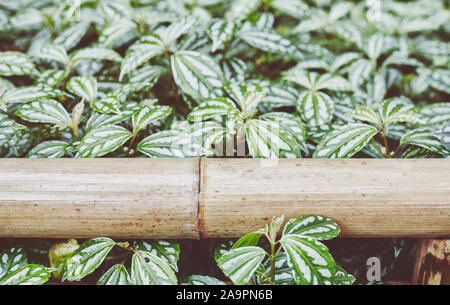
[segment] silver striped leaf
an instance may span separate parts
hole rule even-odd
[[[413,110],[413,105],[401,98],[394,98],[383,101],[379,108],[379,112],[381,119],[382,123],[386,126],[392,124],[401,122],[416,123],[422,123],[422,120],[418,118],[417,114]]]
[[[0,279],[0,285],[41,285],[49,280],[51,275],[54,270],[53,268],[48,268],[41,265],[32,264],[28,264],[19,268],[15,271],[9,272]]]
[[[120,126],[112,125],[108,125],[93,129],[83,137],[81,141],[78,149],[78,153],[76,157],[86,158],[90,158],[99,157],[107,154],[116,150],[132,137],[132,133]]]
[[[65,66],[66,66],[70,63],[70,59],[65,48],[61,45],[46,45],[42,47],[41,48],[38,53],[35,54],[35,56],[41,58],[58,62]]]
[[[219,116],[225,116],[229,119],[234,120],[238,120],[241,113],[232,100],[223,96],[222,98],[209,99],[193,109],[187,116],[188,120],[193,121],[203,121]]]
[[[90,28],[91,22],[81,21],[74,23],[68,27],[55,38],[54,44],[63,46],[65,50],[69,50],[73,48],[78,45],[78,44],[86,34]]]
[[[62,105],[62,104],[54,100],[48,99],[43,99],[26,104],[22,105],[17,111],[16,114],[25,121],[43,123],[50,123],[59,126],[71,126],[72,122],[72,118],[66,110]]]
[[[90,116],[86,124],[86,133],[88,133],[93,129],[94,129],[107,125],[114,125],[119,123],[125,120],[129,117],[129,115],[121,114],[120,115],[114,114],[104,114],[96,112],[93,112]]]
[[[34,65],[30,58],[25,54],[18,52],[9,51],[7,52],[0,52],[0,76],[26,75],[31,75],[34,69]]]
[[[195,275],[191,275],[187,277],[182,281],[181,285],[226,285],[226,283],[215,278],[210,276]]]
[[[377,112],[370,107],[366,106],[362,106],[355,108],[349,115],[353,118],[362,121],[368,122],[378,126],[382,125],[381,124],[381,120]]]
[[[221,19],[217,19],[209,26],[208,30],[208,34],[212,42],[211,51],[212,53],[220,49],[223,49],[226,43],[228,43],[232,38],[236,30],[236,25],[233,21],[229,21]]]
[[[364,148],[378,132],[378,128],[365,124],[354,123],[352,124],[348,124],[338,128],[327,134],[323,140],[318,144],[313,155],[314,158],[349,158]]]
[[[84,60],[106,60],[120,63],[122,61],[122,57],[118,53],[113,50],[99,47],[94,47],[90,48],[85,48],[71,53],[70,56],[72,67],[74,67]]]
[[[178,243],[172,243],[167,241],[160,240],[156,241],[150,242],[145,241],[141,241],[136,243],[133,247],[137,250],[145,250],[162,259],[166,261],[175,272],[178,272],[178,268],[177,263],[179,259],[180,251],[180,247]]]
[[[97,285],[130,285],[132,284],[130,275],[123,264],[117,264],[113,266],[103,275],[102,276],[97,283]]]
[[[213,59],[206,55],[195,51],[180,51],[171,56],[171,67],[175,82],[181,89],[185,93],[196,99],[204,99],[217,97],[222,95],[221,87],[222,87],[224,76],[219,66]]]
[[[97,79],[89,75],[83,76],[73,77],[67,82],[66,87],[70,92],[80,97],[91,104],[95,103],[97,96],[98,88]]]
[[[177,278],[175,273],[167,262],[153,254],[148,251],[142,250],[137,250],[134,254],[132,259],[131,272],[131,278],[133,285],[177,285]]]
[[[31,86],[21,87],[15,88],[5,92],[0,98],[0,104],[26,103],[37,100],[46,98],[48,99],[65,96],[66,95],[63,91],[49,87],[45,86],[37,85],[39,86]]]
[[[269,120],[274,122],[278,122],[282,126],[292,133],[292,135],[296,138],[297,142],[301,148],[305,153],[308,153],[308,149],[306,143],[307,138],[306,129],[303,123],[298,116],[289,113],[281,112],[271,112],[263,115],[258,118],[264,120]]]
[[[10,118],[6,115],[4,114],[0,114],[0,147],[14,137],[20,129],[22,129],[27,128],[24,126],[16,123],[16,121]]]
[[[151,135],[142,140],[137,146],[136,150],[152,158],[174,158],[179,156],[174,152],[176,144],[180,136],[180,132],[172,130],[164,130]]]
[[[235,285],[243,285],[248,283],[255,272],[262,262],[266,255],[266,251],[262,248],[254,246],[248,246],[246,247],[242,247],[229,250],[224,253],[217,259],[217,263],[219,267],[227,277],[231,279]]]
[[[446,103],[435,103],[427,105],[421,108],[418,112],[418,116],[423,120],[426,125],[433,126],[438,126],[444,124],[450,120],[450,103]]]
[[[326,217],[313,215],[307,215],[292,219],[287,222],[283,230],[283,235],[290,234],[312,237],[318,240],[329,240],[334,238],[338,236],[340,232],[340,229],[337,223],[331,219]]]
[[[49,141],[45,141],[40,143],[30,150],[27,156],[29,158],[60,158],[66,155],[70,144],[64,141],[56,140],[51,140]]]
[[[315,92],[303,91],[299,96],[297,103],[297,109],[300,114],[302,118],[308,125],[313,126],[320,126],[325,124],[331,121],[333,117],[334,113],[334,101],[326,94],[322,92]]]
[[[167,106],[155,106],[151,107],[145,106],[140,109],[140,111],[135,113],[132,117],[133,134],[135,135],[141,130],[147,127],[151,123],[160,120],[164,119],[172,113],[172,109]]]
[[[62,277],[62,281],[67,280],[72,281],[79,280],[95,271],[101,264],[111,250],[116,244],[112,239],[104,237],[101,237],[90,239],[83,243],[67,260],[65,269]]]
[[[436,130],[429,128],[419,128],[410,131],[404,134],[400,140],[400,144],[405,145],[407,144],[416,146],[421,147],[444,156],[449,156],[450,152],[442,145],[441,140],[436,134]]]
[[[335,275],[335,264],[334,260],[330,254],[328,248],[316,239],[312,237],[293,234],[284,234],[280,240],[281,245],[288,258],[288,264],[292,271],[293,278],[297,284],[310,285],[328,285],[332,284],[334,273]]]
[[[245,124],[245,133],[247,145],[248,145],[249,153],[253,158],[301,158],[300,145],[294,135],[284,127],[276,122],[272,121],[267,121],[252,119],[254,120],[248,120]]]

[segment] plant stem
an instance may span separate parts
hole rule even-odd
[[[275,259],[276,255],[275,250],[275,243],[272,243],[271,241],[271,249],[270,262],[271,266],[270,283],[271,285],[275,285]]]

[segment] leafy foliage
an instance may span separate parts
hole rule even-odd
[[[285,217],[273,218],[271,223],[264,228],[246,235],[240,239],[229,249],[217,249],[215,257],[218,265],[224,273],[236,284],[247,284],[251,281],[261,284],[301,284],[306,285],[329,284],[352,284],[355,279],[336,264],[327,247],[319,241],[324,240],[329,240],[339,235],[339,227],[333,220],[320,216],[310,215],[292,219],[285,224],[281,238],[277,241],[277,236]],[[259,238],[265,236],[269,243],[270,252],[259,246]]]
[[[385,1],[379,6],[362,2],[334,1],[241,0],[197,2],[185,1],[133,1],[129,0],[81,1],[79,7],[63,2],[50,0],[37,2],[19,1],[15,4],[0,1],[0,40],[3,46],[0,52],[0,156],[29,157],[144,157],[250,156],[255,158],[314,157],[421,157],[417,147],[429,151],[429,157],[448,157],[448,150],[437,142],[430,146],[400,139],[407,133],[419,129],[430,139],[439,134],[448,119],[449,84],[448,55],[448,11],[442,1]],[[368,126],[357,125],[359,120]]]

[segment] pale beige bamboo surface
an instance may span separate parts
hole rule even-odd
[[[169,238],[198,238],[197,221],[198,169],[199,159],[126,159],[0,159],[0,236],[23,237],[72,237],[76,238],[106,236],[114,237]]]
[[[274,216],[285,215],[287,219],[309,214],[324,215],[337,221],[342,229],[342,236],[380,237],[385,236],[432,237],[450,235],[450,160],[443,159],[403,160],[349,159],[336,160],[314,159],[285,159],[276,161],[247,159],[171,159],[128,158],[118,159],[0,159],[0,237],[71,237],[75,238],[103,236],[137,238],[198,238],[237,237],[264,226]]]
[[[450,235],[450,160],[440,159],[405,160],[355,159],[328,160],[322,159],[286,159],[277,161],[246,159],[203,159],[201,173],[200,212],[202,237],[208,238],[221,237],[235,237],[262,227],[274,216],[285,215],[287,219],[307,214],[314,214],[327,216],[338,222],[342,231],[341,236],[354,237],[370,237],[405,236],[416,237]]]

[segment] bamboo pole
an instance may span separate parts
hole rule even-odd
[[[341,236],[352,237],[417,237],[450,235],[450,160],[440,159],[407,160],[349,159],[332,160],[316,159],[288,159],[276,161],[249,159],[202,159],[200,199],[201,233],[203,238],[228,237],[236,237],[262,227],[274,216],[285,215],[286,219],[294,218],[300,215],[315,214],[329,217],[337,221],[341,228]]]
[[[199,238],[197,227],[198,159],[129,159],[0,159],[0,236],[9,237],[65,237],[84,238],[100,236],[140,238]]]
[[[146,159],[0,159],[0,237],[65,237],[82,238],[102,236],[130,238],[196,238],[237,237],[264,226],[274,216],[285,214],[287,219],[309,214],[324,215],[336,220],[342,228],[341,236],[379,237],[383,236],[432,237],[450,235],[450,159],[400,160],[353,159],[333,160],[303,159],[288,160],[220,159]]]

